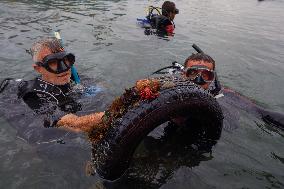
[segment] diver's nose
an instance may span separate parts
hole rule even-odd
[[[192,81],[195,83],[199,85],[204,85],[206,83],[202,76],[200,74]]]

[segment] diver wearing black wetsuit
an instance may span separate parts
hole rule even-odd
[[[80,85],[75,85],[78,81],[78,77],[72,83],[72,67],[75,62],[75,55],[64,50],[59,40],[55,38],[47,38],[43,38],[34,43],[30,51],[34,62],[32,65],[34,69],[40,76],[30,81],[25,81],[9,79],[5,79],[0,85],[0,94],[6,88],[0,103],[6,106],[0,113],[4,115],[7,120],[18,132],[20,137],[25,140],[32,143],[49,143],[49,141],[60,141],[68,135],[70,131],[75,132],[86,132],[101,121],[101,117],[105,114],[103,112],[95,113],[90,113],[86,115],[82,115],[80,100],[82,95],[94,94],[93,88],[87,89]],[[48,129],[45,127],[59,127],[64,129]],[[73,114],[76,112],[77,114],[79,110],[81,115]]]
[[[75,101],[76,94],[72,92],[71,68],[75,62],[75,55],[71,53],[66,52],[57,38],[46,38],[34,43],[31,52],[34,62],[33,66],[36,72],[37,72],[42,76],[29,81],[22,81],[18,88],[18,97],[23,99],[24,102],[37,114],[45,116],[44,121],[44,126],[47,127],[54,126],[61,117],[69,113],[74,113],[81,110],[81,105]]]
[[[172,21],[167,17],[163,15],[157,15],[153,17],[152,17],[150,21],[152,28],[156,29],[157,31],[157,33],[165,35],[169,33],[173,33],[173,31],[175,27],[174,22]]]
[[[39,78],[35,79],[30,81],[22,81],[19,86],[19,90],[18,94],[19,98],[22,98],[27,105],[37,113],[44,114],[48,110],[44,107],[48,104],[52,104],[58,106],[62,112],[75,113],[81,109],[81,105],[75,101],[74,97],[74,93],[72,93],[72,84],[68,83],[64,85],[54,85]]]
[[[175,29],[175,25],[173,21],[175,17],[175,15],[179,13],[179,11],[176,7],[174,3],[169,1],[165,1],[162,6],[162,15],[154,15],[153,16],[152,11],[157,8],[153,7],[150,11],[148,17],[147,15],[148,20],[150,20],[151,27],[157,30],[157,34],[164,35],[173,35],[174,29]]]
[[[215,70],[215,61],[208,55],[202,52],[194,54],[187,58],[184,64],[185,70],[184,68],[183,74],[193,82],[203,88],[208,90],[217,100],[221,106],[225,111],[223,111],[225,118],[232,119],[236,113],[232,110],[232,106],[245,111],[256,116],[257,117],[268,123],[271,123],[280,128],[284,130],[284,114],[276,112],[267,110],[261,107],[254,103],[249,99],[230,89],[221,87],[219,80],[218,82],[217,74]],[[234,124],[233,122],[239,118],[233,120],[229,120],[230,124]]]
[[[51,127],[55,126],[57,122],[61,117],[67,113],[74,113],[81,110],[81,103],[76,102],[75,95],[72,91],[72,84],[68,83],[64,85],[54,85],[43,80],[37,77],[36,79],[28,81],[22,81],[19,86],[18,91],[18,97],[23,99],[26,104],[37,114],[45,115],[44,126],[47,127]]]

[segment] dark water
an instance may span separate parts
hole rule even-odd
[[[284,112],[284,76],[284,31],[283,18],[284,0],[271,0],[260,2],[252,0],[227,1],[223,0],[210,1],[206,0],[180,0],[175,3],[181,12],[176,18],[176,36],[167,41],[153,36],[145,36],[142,29],[136,26],[136,18],[144,16],[146,6],[152,4],[161,6],[162,1],[113,1],[75,0],[71,1],[49,0],[12,1],[0,0],[0,78],[10,77],[31,79],[34,75],[31,65],[31,57],[25,52],[38,37],[51,35],[54,29],[60,30],[68,49],[76,54],[78,71],[106,88],[106,97],[103,104],[93,103],[88,105],[88,109],[98,110],[110,102],[112,98],[120,94],[125,87],[132,85],[135,80],[142,78],[159,68],[169,64],[175,60],[181,62],[193,52],[191,45],[196,43],[216,60],[219,77],[222,83],[253,99],[270,110]],[[118,183],[104,183],[99,178],[86,176],[84,168],[86,163],[90,158],[90,145],[83,135],[73,135],[67,145],[30,144],[19,138],[16,130],[3,118],[0,123],[0,188],[168,188],[284,188],[284,157],[283,132],[277,130],[258,119],[240,111],[239,127],[235,129],[224,129],[221,138],[213,149],[212,156],[206,154],[201,156],[192,154],[182,147],[166,144],[167,150],[159,146],[148,149],[142,145],[134,159],[135,163],[127,177]]]

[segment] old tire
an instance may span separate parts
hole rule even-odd
[[[120,177],[127,169],[131,161],[134,152],[139,144],[150,132],[163,123],[170,120],[178,116],[189,116],[194,117],[195,120],[199,120],[202,124],[197,127],[205,127],[208,136],[213,136],[212,140],[218,140],[222,129],[223,119],[222,111],[218,103],[212,95],[198,86],[180,77],[168,76],[158,78],[162,83],[170,80],[175,86],[161,90],[159,97],[151,101],[144,101],[137,107],[130,109],[120,118],[113,123],[114,126],[110,128],[105,136],[99,143],[93,144],[93,161],[96,172],[103,178],[109,180],[114,180]]]

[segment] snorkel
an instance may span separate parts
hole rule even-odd
[[[185,68],[184,65],[181,64],[176,61],[175,61],[171,63],[173,64],[172,65],[164,67],[160,69],[159,69],[151,74],[151,75],[156,74],[173,74],[185,72]],[[208,89],[214,96],[219,94],[219,93],[221,89],[221,85],[218,79],[216,71],[215,73],[214,71],[215,77],[214,79],[209,86],[209,89]],[[198,54],[199,53],[205,53],[195,44],[192,45],[192,46]],[[203,80],[200,78],[196,78],[197,81],[195,82],[199,83],[204,84],[204,81],[206,84],[206,82],[203,78]],[[215,66],[214,64],[214,69],[212,70],[215,70]],[[169,70],[166,70],[167,69]]]
[[[206,82],[201,75],[199,75],[192,80],[192,81],[197,84],[199,85],[203,85],[207,83]],[[198,53],[205,53],[195,44],[192,45],[192,46],[197,52]]]
[[[198,53],[205,53],[195,44],[192,45],[192,46],[197,52]]]
[[[76,85],[75,88],[74,86],[75,91],[80,92],[85,96],[91,97],[95,96],[104,89],[100,88],[102,87],[92,85],[87,87],[83,87],[85,86],[81,85],[81,81],[77,71],[73,64],[71,67],[72,80],[73,79]],[[55,31],[54,34],[56,38],[60,41],[62,46],[63,46],[63,41],[60,35],[59,31]]]
[[[71,67],[71,73],[75,83],[78,84],[80,84],[80,79],[77,71],[75,67],[74,66],[73,64]],[[58,30],[54,32],[55,39],[56,37],[60,42],[63,48],[64,44],[63,46],[63,41],[60,34]]]

